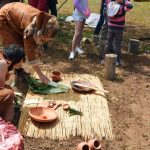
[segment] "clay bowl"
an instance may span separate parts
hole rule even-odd
[[[90,92],[95,91],[93,89],[86,87],[79,86],[75,85],[75,83],[79,83],[85,85],[93,87],[93,84],[91,82],[87,81],[72,81],[71,84],[72,89],[79,92]]]
[[[54,82],[57,82],[61,80],[61,72],[57,71],[52,71],[51,73],[51,77]]]
[[[68,104],[63,104],[62,108],[63,106],[63,110],[67,111],[68,109],[69,111],[70,105]]]
[[[52,108],[38,107],[33,107],[35,108],[31,108],[29,111],[29,116],[34,120],[40,122],[51,122],[57,119],[58,117],[57,113]]]

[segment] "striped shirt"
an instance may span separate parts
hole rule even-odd
[[[125,16],[126,12],[130,10],[130,8],[131,10],[133,6],[132,6],[131,2],[130,2],[127,0],[126,0],[122,3],[118,3],[121,5],[117,14],[113,17],[108,17],[108,28],[114,30],[122,30],[124,29],[125,21]]]

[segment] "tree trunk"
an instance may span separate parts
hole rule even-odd
[[[113,54],[106,54],[105,57],[105,65],[104,78],[108,80],[113,80],[115,77],[115,73],[116,67],[115,63],[116,64],[117,55]]]
[[[139,52],[139,47],[140,43],[139,40],[135,39],[130,39],[128,47],[128,52],[134,54],[138,54]]]

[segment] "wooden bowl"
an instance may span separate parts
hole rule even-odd
[[[52,71],[51,76],[52,80],[56,82],[60,81],[61,79],[61,72],[57,71]]]
[[[52,108],[38,107],[33,107],[35,108],[31,108],[29,111],[29,114],[32,119],[39,122],[51,122],[57,119],[58,117],[57,113]]]

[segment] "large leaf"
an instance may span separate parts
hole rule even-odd
[[[33,92],[39,94],[47,94],[54,93],[52,94],[57,93],[61,93],[66,92],[69,90],[69,86],[68,88],[67,86],[62,84],[58,84],[58,86],[56,87],[51,86],[53,85],[46,85],[39,80],[32,78],[34,77],[29,77],[28,80],[29,85],[29,89]]]
[[[48,91],[51,93],[60,93],[67,92],[67,89],[58,87],[56,88],[52,88]]]

